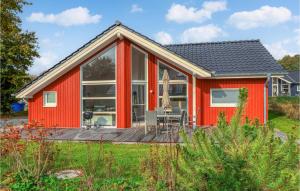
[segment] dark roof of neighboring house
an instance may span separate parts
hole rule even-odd
[[[289,73],[283,77],[284,79],[289,81],[293,83],[300,83],[300,71],[289,71],[291,72],[287,72]]]
[[[185,59],[203,69],[216,75],[225,75],[229,76],[244,75],[265,75],[270,73],[281,74],[286,74],[285,70],[280,66],[260,42],[259,40],[232,41],[222,42],[201,43],[187,44],[176,44],[164,46],[130,28],[118,21],[117,21],[101,33],[56,64],[52,67],[42,73],[36,78],[17,91],[16,93],[20,92],[31,85],[56,68],[67,61],[68,59],[77,54],[83,49],[88,46],[101,37],[118,26],[121,26],[132,32],[137,34],[146,39],[182,58]]]
[[[242,41],[228,41],[220,42],[198,43],[167,45],[166,46],[168,49],[178,54],[196,64],[203,67],[215,72],[215,76],[222,75],[249,75],[273,73],[274,74],[285,73],[285,71],[275,60],[259,40],[246,40]]]

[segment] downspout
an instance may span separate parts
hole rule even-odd
[[[271,74],[267,74],[267,78],[264,85],[264,123],[266,126],[267,120],[267,108],[268,110],[267,105],[267,90],[266,92],[268,85],[269,81],[271,78]]]

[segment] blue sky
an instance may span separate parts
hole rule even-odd
[[[36,59],[33,66],[29,72],[36,75],[47,69],[74,51],[111,25],[117,20],[145,35],[163,44],[235,40],[260,39],[276,59],[280,58],[284,55],[289,54],[293,55],[300,52],[300,23],[299,3],[295,0],[220,0],[209,1],[193,0],[180,1],[172,0],[160,0],[142,1],[124,0],[120,1],[114,0],[107,1],[91,0],[61,0],[59,1],[47,0],[40,1],[36,0],[32,0],[33,5],[24,7],[24,10],[21,16],[23,22],[22,29],[36,32],[38,38],[40,58]]]

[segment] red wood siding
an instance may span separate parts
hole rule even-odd
[[[35,94],[33,98],[28,100],[28,107],[29,113],[28,117],[30,122],[35,121],[41,123],[46,127],[55,127],[76,128],[80,127],[80,70],[79,66],[73,69],[58,79],[50,85],[39,92]],[[43,91],[57,91],[57,107],[43,107]]]
[[[152,54],[148,53],[148,109],[151,110],[155,110],[155,109],[157,106],[157,98],[158,94],[157,89],[158,91],[157,80],[157,76],[158,70],[156,61],[156,57]]]
[[[264,123],[264,84],[266,79],[210,79],[212,80],[204,79],[197,79],[196,94],[196,102],[197,106],[196,107],[199,112],[197,119],[198,125],[215,125],[217,121],[217,117],[220,112],[225,112],[228,122],[235,112],[236,108],[224,107],[210,107],[210,88],[248,88],[248,100],[245,111],[245,115],[251,120],[258,119],[262,123]]]
[[[117,42],[117,83],[117,128],[127,128],[131,127],[131,48],[130,43],[127,39],[123,39],[123,40]]]

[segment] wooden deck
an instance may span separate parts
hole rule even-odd
[[[150,132],[145,135],[144,128],[132,128],[124,129],[110,128],[88,129],[74,129],[58,128],[53,129],[48,129],[47,132],[49,140],[53,140],[76,141],[100,141],[118,143],[175,143],[179,143],[183,141],[175,130],[173,133],[162,132],[156,136],[154,132]],[[22,137],[26,139],[28,132],[27,134],[25,129],[22,133]],[[189,129],[185,131],[191,136],[193,131]]]

